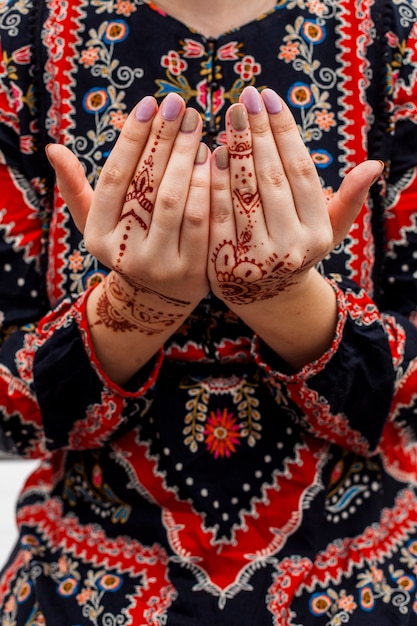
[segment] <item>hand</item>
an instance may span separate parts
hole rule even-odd
[[[70,169],[78,160],[61,146],[49,146],[48,155],[56,169],[59,187],[77,224],[83,231],[86,248],[112,271],[103,284],[90,295],[87,310],[97,354],[105,367],[116,382],[123,382],[148,360],[208,292],[207,261],[209,230],[210,164],[208,147],[200,143],[202,120],[194,109],[185,109],[184,101],[175,93],[166,96],[159,110],[153,97],[144,98],[128,118],[116,144],[105,164],[94,193],[82,175],[77,183]],[[120,346],[120,359],[115,358],[116,339]],[[126,361],[126,347],[130,348],[132,359]]]
[[[363,204],[370,185],[382,170],[382,164],[374,160],[360,165],[348,175],[330,204],[326,203],[317,172],[289,110],[276,93],[268,89],[260,95],[254,87],[247,87],[242,94],[239,103],[231,106],[226,117],[227,147],[217,148],[212,157],[211,217],[208,274],[212,291],[234,311],[278,354],[297,369],[322,355],[332,344],[337,318],[336,296],[332,287],[314,268],[345,236]]]
[[[180,301],[192,309],[209,289],[206,274],[208,237],[209,191],[209,172],[208,149],[200,143],[202,120],[194,109],[186,109],[183,101],[177,94],[169,94],[158,111],[154,98],[148,97],[143,99],[129,117],[114,148],[104,166],[94,193],[89,189],[84,175],[79,176],[81,167],[72,155],[61,146],[49,146],[48,153],[56,169],[60,190],[79,228],[83,231],[86,248],[106,266],[113,269],[135,288],[155,295],[161,302]],[[78,176],[76,181],[69,171],[74,165]]]
[[[370,184],[381,169],[379,162],[369,162],[350,175],[333,201],[327,205],[314,164],[303,142],[291,113],[275,92],[266,90],[260,95],[254,87],[248,87],[242,94],[240,104],[232,105],[227,114],[226,123],[228,155],[225,148],[218,149],[213,156],[212,179],[210,246],[208,271],[212,290],[233,309],[239,311],[241,306],[277,297],[284,298],[292,291],[300,291],[312,268],[328,254],[345,236],[362,205]]]

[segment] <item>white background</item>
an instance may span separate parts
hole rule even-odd
[[[15,510],[16,500],[26,478],[33,470],[36,466],[38,462],[23,460],[8,460],[0,459],[0,568],[1,568],[12,549],[15,543],[17,536],[15,517]]]

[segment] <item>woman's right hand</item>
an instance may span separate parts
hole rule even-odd
[[[123,382],[148,360],[183,321],[208,292],[207,265],[210,192],[210,163],[208,147],[200,143],[202,122],[195,109],[186,109],[183,99],[173,93],[167,96],[159,108],[152,97],[146,96],[130,114],[115,146],[104,166],[94,192],[86,185],[85,176],[75,180],[72,168],[78,161],[63,146],[49,145],[48,155],[57,173],[58,186],[79,228],[83,229],[86,248],[112,271],[102,285],[91,293],[87,309],[94,342],[99,359],[116,382]],[[122,376],[114,362],[114,343],[116,338],[132,350],[132,336],[138,344],[133,367],[125,367]]]

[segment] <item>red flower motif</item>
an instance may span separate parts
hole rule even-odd
[[[29,63],[31,59],[31,54],[30,47],[31,46],[27,45],[25,46],[20,48],[14,51],[12,55],[13,61],[18,64],[27,64]]]
[[[237,42],[231,42],[220,47],[217,52],[217,55],[220,60],[238,60],[238,46]]]
[[[34,151],[34,140],[33,136],[29,135],[22,135],[19,139],[20,151],[24,154],[32,154]]]
[[[197,84],[196,91],[197,89],[197,95],[196,97],[198,102],[202,109],[205,109],[207,104],[207,82],[206,80],[202,80],[201,82]]]
[[[260,64],[256,63],[254,57],[250,55],[246,55],[241,61],[235,64],[234,69],[237,73],[241,76],[242,80],[247,81],[251,79],[255,75],[260,74],[261,70]]]
[[[204,49],[203,45],[196,41],[188,38],[186,38],[183,45],[184,57],[189,58],[198,58],[202,57],[204,53]]]
[[[187,69],[187,62],[182,59],[176,51],[172,50],[168,54],[163,56],[161,60],[162,66],[167,68],[174,76],[178,76]]]
[[[222,412],[218,408],[216,413],[212,412],[210,417],[207,421],[207,425],[204,431],[206,438],[206,443],[208,451],[213,454],[216,459],[219,457],[230,457],[231,453],[236,451],[235,445],[239,445],[240,431],[240,425],[236,424],[236,420],[232,414],[228,413],[226,407]]]

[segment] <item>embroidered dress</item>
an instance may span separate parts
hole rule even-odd
[[[281,0],[270,13],[212,41],[140,0],[7,0],[0,3],[2,50],[0,105],[0,316],[2,339],[0,358],[0,446],[9,452],[40,459],[39,467],[24,485],[16,510],[20,538],[0,577],[0,621],[3,626],[76,625],[260,626],[417,625],[417,446],[416,442],[417,334],[412,322],[417,303],[417,166],[417,5],[409,0],[381,3],[368,0]],[[330,198],[348,169],[370,156],[387,160],[387,181],[379,183],[344,242],[320,265],[337,293],[339,317],[333,346],[321,359],[294,373],[213,296],[206,298],[157,356],[122,390],[105,377],[92,349],[85,313],[86,295],[107,273],[87,251],[53,183],[53,175],[43,154],[47,142],[65,143],[82,162],[93,185],[132,106],[147,93],[159,98],[175,90],[204,117],[204,138],[212,147],[224,141],[224,113],[246,85],[275,88],[289,103],[322,180],[325,194]]]

